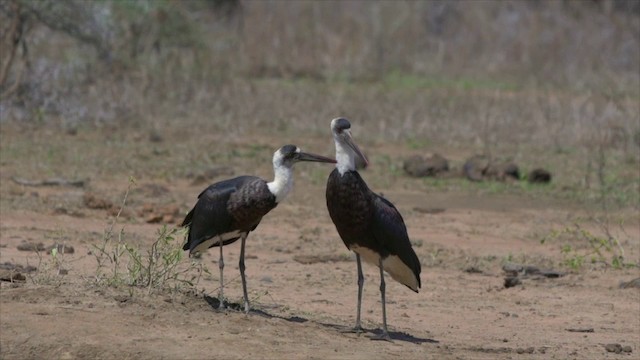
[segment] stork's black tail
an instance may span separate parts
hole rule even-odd
[[[181,227],[188,227],[190,228],[194,214],[195,206],[186,216],[181,225]],[[183,246],[183,250],[190,250],[190,230],[192,229],[189,229],[189,233],[187,236],[187,241]]]

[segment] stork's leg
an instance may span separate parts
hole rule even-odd
[[[361,311],[362,295],[363,289],[364,279],[361,262],[360,255],[356,253],[356,257],[358,276],[357,282],[358,286],[358,294],[357,311],[357,315],[355,327],[352,329],[345,332],[351,332],[359,334],[364,331],[361,325]]]
[[[382,334],[370,338],[373,340],[381,340],[392,341],[387,329],[386,312],[385,291],[386,287],[384,277],[384,273],[382,259],[381,257],[379,260],[380,275],[381,279],[380,287],[382,307],[383,323],[383,330]]]
[[[361,262],[360,255],[356,254],[358,278],[357,282],[358,286],[358,294],[357,313],[356,324],[354,330],[358,333],[363,331],[361,324],[361,310],[362,298],[364,279]]]
[[[218,300],[219,298],[219,305],[218,309],[221,310],[225,310],[223,291],[224,284],[223,279],[223,270],[224,266],[223,253],[223,242],[221,237],[219,235],[218,239],[219,243],[219,262],[220,282],[220,286]]]
[[[241,237],[241,250],[240,255],[239,266],[241,277],[243,290],[244,300],[244,310],[248,315],[250,308],[248,296],[245,273],[245,266],[244,259],[245,247],[246,239],[249,233],[244,233]]]

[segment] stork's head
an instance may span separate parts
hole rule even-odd
[[[300,148],[294,145],[285,145],[279,149],[274,153],[273,160],[274,167],[278,168],[283,166],[287,168],[292,168],[296,162],[304,161],[315,162],[336,163],[336,160],[330,158],[315,154],[302,152]]]
[[[355,170],[355,156],[359,157],[364,163],[366,167],[368,161],[353,139],[351,133],[351,123],[345,118],[337,118],[332,120],[331,127],[336,147],[336,157],[338,164],[337,166],[341,174],[347,171]]]

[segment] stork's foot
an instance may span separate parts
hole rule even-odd
[[[393,343],[393,341],[387,331],[384,331],[380,334],[368,336],[372,340],[380,340],[387,341]]]
[[[244,305],[244,312],[247,316],[250,312],[250,306],[248,302],[245,302]]]
[[[218,297],[218,305],[217,310],[222,312],[226,311],[227,307],[225,304],[224,298],[222,297]]]

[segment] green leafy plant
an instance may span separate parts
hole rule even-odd
[[[613,268],[632,267],[638,265],[632,262],[625,262],[624,253],[624,249],[618,239],[607,232],[605,236],[599,236],[586,229],[577,222],[560,230],[553,230],[540,241],[543,244],[549,241],[559,240],[565,241],[561,248],[561,252],[564,258],[563,264],[573,269],[579,269],[583,267],[586,259],[590,259],[592,263],[602,263]],[[581,246],[573,246],[567,243],[568,241],[577,242]]]
[[[170,228],[165,225],[158,230],[156,239],[146,251],[125,241],[125,232],[123,227],[116,234],[114,228],[125,206],[129,192],[135,184],[135,179],[130,178],[128,187],[125,193],[120,210],[109,227],[105,232],[102,243],[94,247],[94,255],[97,263],[96,272],[93,280],[94,284],[112,286],[126,286],[144,288],[150,293],[154,290],[181,290],[185,288],[193,289],[197,284],[203,273],[209,273],[207,268],[195,259],[185,264],[183,260],[182,240],[185,230],[176,228]]]
[[[192,261],[186,266],[180,266],[184,253],[179,238],[183,237],[185,231],[174,228],[168,228],[165,224],[158,232],[157,239],[145,253],[128,244],[124,244],[128,260],[126,281],[128,285],[147,288],[150,293],[154,289],[179,289],[183,286],[192,287],[197,284],[203,272],[208,272],[200,262]]]

